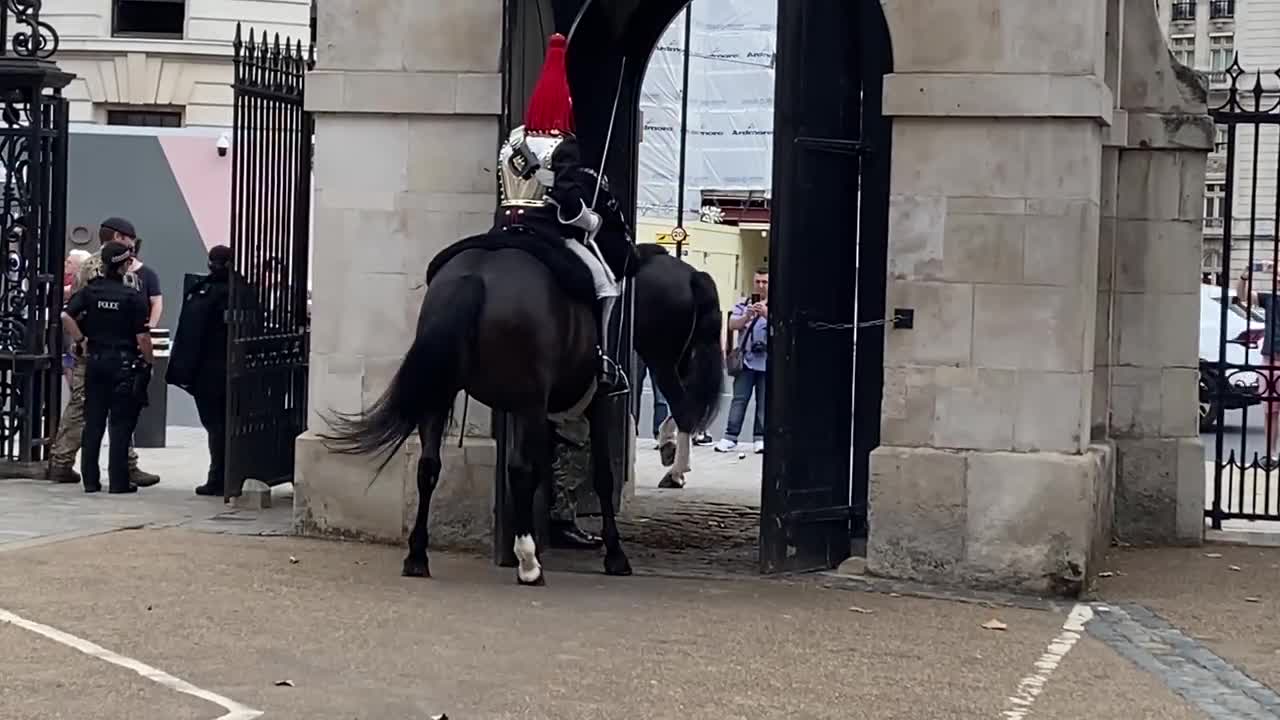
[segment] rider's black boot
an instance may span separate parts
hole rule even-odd
[[[608,353],[606,349],[608,334],[608,308],[617,298],[603,298],[594,308],[601,341],[597,348],[599,363],[598,381],[599,389],[608,394],[618,394],[630,391],[629,383],[626,375],[622,368]]]

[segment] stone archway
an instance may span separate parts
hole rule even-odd
[[[1102,0],[1065,4],[1051,0],[981,0],[976,4],[887,0],[881,3],[896,45],[882,96],[892,126],[886,308],[913,311],[913,325],[885,333],[881,443],[871,459],[869,569],[888,576],[1069,593],[1080,589],[1110,539],[1113,497],[1118,530],[1135,537],[1197,541],[1203,534],[1203,469],[1195,427],[1194,330],[1176,324],[1198,277],[1198,200],[1212,130],[1194,79],[1171,63],[1150,3]],[[310,80],[308,104],[317,114],[315,274],[311,407],[355,411],[381,393],[407,345],[421,289],[417,269],[449,241],[487,226],[493,206],[493,153],[505,107],[520,89],[503,75],[503,0],[440,4],[395,0],[333,0],[318,7],[319,67]],[[328,456],[310,432],[298,442],[298,513],[303,530],[402,539],[413,504],[413,448],[365,495],[369,463]],[[450,451],[432,525],[437,543],[486,544],[495,444],[476,432]],[[586,81],[613,88],[617,66],[594,69],[608,78]],[[594,8],[583,22],[618,20]],[[1174,237],[1175,264],[1159,242]],[[611,152],[633,151],[634,143],[618,143]],[[633,7],[666,3],[624,0]]]
[[[878,444],[883,364],[884,314],[891,131],[880,109],[884,77],[892,68],[888,29],[878,3],[780,3],[773,192],[775,215],[770,237],[770,374],[767,396],[769,424],[763,483],[761,566],[765,572],[833,567],[849,555],[852,543],[865,544],[870,451]],[[612,133],[605,169],[628,212],[633,214],[640,127],[639,97],[648,59],[664,31],[686,6],[688,0],[598,0],[583,10],[568,56],[578,133],[588,151],[598,153]],[[547,0],[510,7],[506,71],[508,76],[507,125],[516,125],[540,64],[547,32],[571,28],[583,4],[580,0]],[[622,418],[617,434],[630,434]]]

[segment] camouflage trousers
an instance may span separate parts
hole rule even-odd
[[[85,365],[78,361],[71,369],[70,390],[70,399],[61,417],[51,454],[51,462],[54,467],[73,468],[77,455],[81,448],[85,419]],[[129,470],[135,470],[138,465],[138,456],[131,441],[129,448]]]
[[[574,522],[577,517],[577,494],[584,481],[590,477],[591,463],[591,449],[588,423],[585,417],[566,420],[556,425],[554,432],[552,456],[553,500],[550,515],[553,522]]]

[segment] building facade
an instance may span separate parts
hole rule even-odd
[[[43,17],[59,31],[61,42],[57,57],[62,68],[77,75],[65,93],[72,100],[71,119],[73,123],[163,127],[228,128],[232,123],[232,42],[238,22],[264,32],[273,40],[277,34],[306,42],[311,36],[312,0],[64,0],[44,5]]]
[[[1258,11],[1267,4],[1267,0],[1156,0],[1161,26],[1167,36],[1174,59],[1189,68],[1206,74],[1209,86],[1208,108],[1220,107],[1227,99],[1232,80],[1228,72],[1239,50],[1249,39],[1248,23],[1267,25],[1267,15]],[[1216,132],[1214,148],[1209,157],[1206,176],[1204,215],[1204,242],[1202,272],[1211,277],[1222,271],[1223,226],[1226,215],[1226,130],[1220,127]],[[1242,256],[1232,263],[1236,270],[1242,270],[1247,261]]]

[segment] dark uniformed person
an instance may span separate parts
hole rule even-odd
[[[153,358],[151,342],[147,327],[149,312],[147,300],[135,290],[125,285],[124,276],[133,258],[132,251],[124,244],[112,241],[104,246],[101,253],[104,275],[93,280],[70,299],[62,315],[63,325],[72,341],[77,355],[85,359],[85,422],[81,451],[81,473],[86,493],[100,491],[99,455],[104,431],[109,427],[109,493],[134,493],[138,487],[130,482],[128,451],[129,443],[145,400],[145,391]]]

